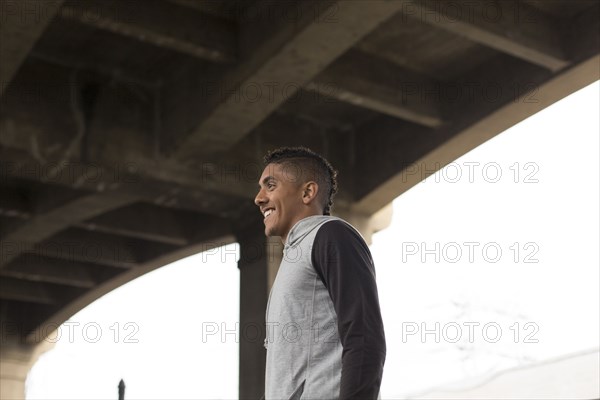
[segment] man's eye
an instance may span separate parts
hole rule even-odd
[[[272,183],[268,183],[270,184],[267,184],[267,188],[269,189],[273,189],[275,186],[276,185]]]

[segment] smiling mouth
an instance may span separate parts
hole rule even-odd
[[[274,209],[268,209],[264,211],[263,216],[264,214],[264,219],[268,218],[274,211]]]

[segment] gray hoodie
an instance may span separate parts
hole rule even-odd
[[[373,263],[368,248],[359,233],[342,219],[328,216],[311,216],[300,221],[293,226],[288,235],[281,264],[269,296],[266,314],[266,333],[265,346],[267,350],[265,385],[265,399],[335,399],[348,397],[377,398],[385,357],[385,340],[379,307]]]

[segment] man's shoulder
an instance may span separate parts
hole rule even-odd
[[[368,246],[358,230],[345,220],[336,218],[326,222],[320,226],[313,243],[312,249],[311,260],[314,267],[327,288],[329,284],[326,279],[328,272],[335,271],[345,276],[350,270],[361,271],[365,268],[371,271],[374,269],[372,257]],[[343,264],[343,268],[339,267]]]
[[[315,242],[330,241],[335,242],[345,240],[357,240],[366,244],[364,239],[358,230],[348,222],[340,218],[336,217],[322,223],[315,237]]]

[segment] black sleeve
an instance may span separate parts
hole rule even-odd
[[[328,290],[336,312],[339,336],[343,347],[341,384],[339,399],[377,399],[381,383],[386,353],[386,345],[383,324],[380,309],[373,262],[369,249],[360,235],[351,227],[343,221],[332,221],[323,225],[316,235],[311,255],[313,265]]]

